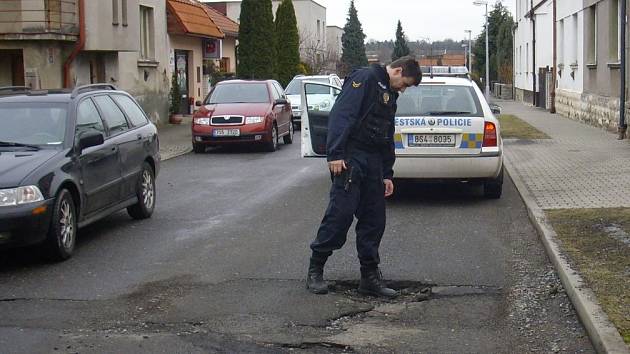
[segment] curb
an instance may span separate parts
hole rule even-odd
[[[594,347],[598,353],[630,354],[630,350],[621,337],[615,326],[611,323],[607,316],[600,306],[595,295],[592,290],[588,288],[577,271],[573,270],[567,261],[561,254],[557,241],[556,233],[548,222],[542,209],[538,206],[529,190],[510,161],[505,157],[504,162],[507,171],[527,207],[529,217],[536,229],[549,257],[553,264],[570,299],[577,312],[579,317],[587,332]]]
[[[161,155],[161,159],[160,160],[161,162],[165,161],[184,155],[189,153],[193,151],[192,147],[191,147],[186,148],[186,149],[172,153],[159,154]]]

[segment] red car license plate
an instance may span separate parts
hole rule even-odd
[[[240,130],[238,129],[214,129],[213,132],[213,136],[216,137],[236,137],[240,136]]]

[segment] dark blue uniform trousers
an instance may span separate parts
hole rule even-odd
[[[366,268],[376,268],[380,262],[379,253],[379,247],[384,232],[386,220],[382,162],[381,154],[354,150],[346,164],[351,170],[352,180],[350,185],[346,187],[346,179],[344,175],[333,177],[333,184],[330,191],[330,200],[324,217],[318,231],[316,238],[311,245],[314,258],[326,258],[331,255],[333,251],[339,249],[345,244],[348,231],[355,217],[357,218],[356,231],[356,245],[361,267]]]

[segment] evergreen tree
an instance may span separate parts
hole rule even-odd
[[[507,8],[499,1],[494,6],[493,10],[488,15],[489,53],[490,81],[504,80],[507,72],[512,72],[512,33],[513,19]],[[485,67],[486,63],[485,50],[485,25],[483,31],[475,41],[473,47],[473,53],[475,57],[474,70],[481,77],[485,79]],[[503,73],[500,79],[499,72]]]
[[[291,0],[283,0],[278,7],[276,14],[275,28],[276,34],[276,40],[284,44],[281,46],[277,46],[277,73],[278,81],[285,87],[296,74],[300,73],[299,32],[298,34],[297,22],[293,5]]]
[[[512,28],[513,24],[511,20],[509,21],[504,21],[499,28],[497,36],[497,54],[496,58],[497,64],[497,73],[498,81],[505,83],[512,83],[513,79],[513,37]]]
[[[237,71],[237,75],[242,78],[253,79],[269,79],[274,78],[276,57],[275,35],[271,0],[243,0],[241,4],[241,9],[239,33],[239,52]]]
[[[362,26],[358,18],[357,11],[354,5],[354,0],[351,0],[347,21],[344,27],[344,33],[342,37],[342,50],[343,50],[341,59],[342,65],[342,70],[344,74],[349,73],[352,69],[365,66],[368,64],[367,57],[365,51],[365,45],[364,41],[366,37],[362,30]]]
[[[394,49],[392,55],[392,62],[402,57],[406,56],[410,54],[410,50],[407,43],[402,27],[401,21],[399,19],[396,32],[396,40],[394,44]]]

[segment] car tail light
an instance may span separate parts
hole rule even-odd
[[[484,132],[483,147],[496,147],[497,145],[497,132],[495,124],[491,122],[485,122],[484,127]]]

